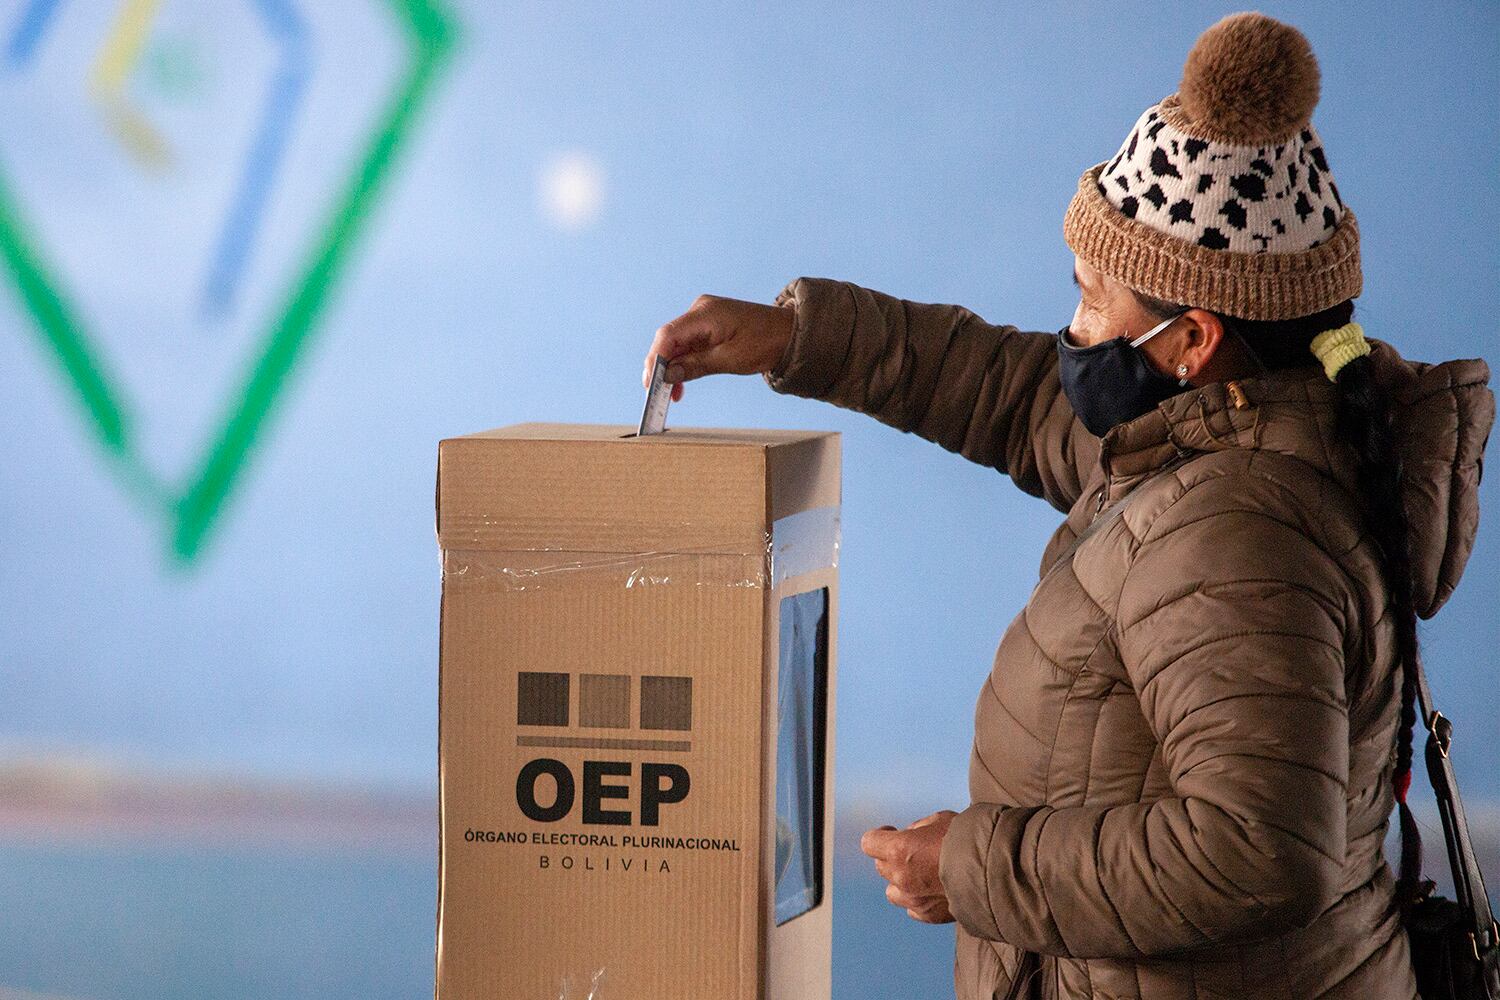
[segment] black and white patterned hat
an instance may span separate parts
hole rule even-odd
[[[1169,122],[1156,104],[1141,115],[1127,140],[1099,176],[1095,184],[1117,210],[1156,229],[1211,249],[1247,252],[1281,252],[1313,248],[1333,234],[1345,210],[1316,131],[1310,123],[1283,141],[1263,144],[1234,144],[1207,140]]]
[[[1311,314],[1358,295],[1362,284],[1356,219],[1338,191],[1311,115],[1319,97],[1320,71],[1307,40],[1296,28],[1254,11],[1227,15],[1202,34],[1187,57],[1179,90],[1143,111],[1113,158],[1084,170],[1064,221],[1064,237],[1074,252],[1100,270],[1148,295],[1250,319],[1285,319]]]

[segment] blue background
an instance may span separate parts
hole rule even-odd
[[[136,780],[380,796],[410,805],[413,834],[369,852],[339,842],[152,842],[59,816],[20,823],[0,809],[0,906],[18,922],[0,940],[0,985],[72,996],[423,996],[431,985],[439,570],[431,506],[438,439],[524,420],[631,423],[640,415],[640,363],[654,331],[704,292],[765,302],[796,275],[835,276],[917,301],[963,303],[991,321],[1051,332],[1069,321],[1076,299],[1060,223],[1081,169],[1112,156],[1141,111],[1175,89],[1192,40],[1233,5],[1004,3],[991,5],[495,4],[451,3],[462,37],[399,155],[330,303],[201,555],[185,567],[169,557],[166,526],[113,476],[77,401],[8,279],[0,295],[0,774],[34,774],[64,802],[79,781]],[[838,996],[945,995],[951,968],[951,929],[916,925],[889,904],[852,843],[864,828],[964,806],[973,704],[1003,629],[1024,603],[1058,514],[999,475],[857,414],[770,392],[759,378],[716,376],[689,384],[668,424],[820,428],[844,433],[838,717]],[[1341,192],[1360,219],[1365,286],[1355,314],[1368,332],[1420,360],[1496,356],[1500,276],[1500,8],[1490,4],[1387,7],[1269,3],[1256,8],[1301,27],[1321,61],[1324,94],[1314,116]],[[1500,782],[1496,477],[1482,485],[1483,523],[1462,587],[1420,634],[1438,701],[1458,725],[1457,771],[1479,826],[1494,830]],[[156,359],[131,386],[170,449],[176,391],[196,370],[175,371],[151,310],[186,278],[123,245],[89,246],[37,238],[123,297],[110,349]],[[323,5],[323,22],[349,8],[352,35],[314,35],[313,70],[392,43],[394,20],[354,2]],[[545,206],[547,165],[571,152],[601,177],[597,210],[575,225]],[[62,156],[57,138],[31,127],[0,132],[5,170]],[[204,59],[231,59],[236,46],[202,16],[174,37]],[[217,211],[201,187],[169,173],[152,189],[189,213]],[[56,205],[108,215],[109,203],[71,179],[48,192]],[[0,110],[37,109],[13,71],[0,80]],[[278,212],[314,216],[323,207],[289,180]],[[266,237],[267,260],[295,260],[298,242],[277,230]],[[245,280],[272,297],[288,273],[269,266]],[[115,6],[80,3],[69,16],[108,25]],[[315,146],[321,119],[309,112],[291,141]],[[1441,838],[1428,822],[1429,868],[1440,866]],[[0,31],[24,6],[0,3]]]

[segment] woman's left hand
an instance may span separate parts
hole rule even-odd
[[[929,923],[953,922],[945,891],[939,879],[939,860],[942,843],[955,812],[951,810],[941,810],[916,821],[903,831],[887,825],[866,831],[861,840],[861,850],[874,859],[877,872],[888,881],[886,896],[892,904],[904,908],[913,919]]]

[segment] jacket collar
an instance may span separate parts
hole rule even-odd
[[[1111,428],[1101,440],[1100,458],[1108,487],[1107,503],[1117,499],[1176,456],[1237,448],[1268,448],[1304,459],[1338,480],[1351,484],[1349,462],[1335,458],[1327,442],[1336,409],[1336,389],[1317,364],[1256,376],[1194,387],[1167,399],[1147,413]]]
[[[1408,516],[1415,605],[1422,618],[1432,617],[1455,588],[1474,544],[1478,519],[1478,489],[1483,453],[1495,416],[1495,398],[1488,386],[1489,368],[1481,358],[1429,363],[1402,358],[1391,344],[1368,336],[1375,380],[1390,393],[1395,405],[1393,430],[1402,467],[1402,502]],[[1176,456],[1243,448],[1277,451],[1308,463],[1345,488],[1352,497],[1360,498],[1359,458],[1337,429],[1338,389],[1316,364],[1195,387],[1169,398],[1147,413],[1111,428],[1100,441],[1100,460],[1105,476],[1104,504],[1116,501]]]

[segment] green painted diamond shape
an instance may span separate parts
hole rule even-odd
[[[130,422],[122,396],[103,367],[89,337],[64,300],[20,214],[6,178],[0,175],[0,249],[25,305],[88,412],[93,431],[127,488],[164,514],[171,528],[171,551],[180,563],[191,562],[199,553],[249,455],[289,373],[316,328],[318,318],[385,175],[443,61],[457,38],[455,25],[433,0],[388,0],[401,22],[409,48],[407,67],[386,108],[366,139],[363,155],[334,205],[330,220],[317,234],[306,264],[294,282],[289,300],[274,316],[262,338],[263,345],[238,394],[227,409],[221,431],[209,442],[184,489],[173,489],[150,468],[132,442]]]

